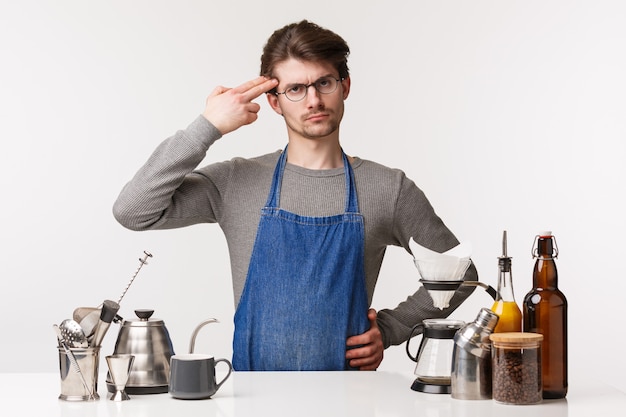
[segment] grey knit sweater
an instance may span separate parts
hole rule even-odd
[[[121,192],[113,207],[114,216],[121,225],[132,230],[147,230],[177,228],[199,223],[218,223],[226,237],[230,257],[235,306],[243,289],[262,208],[266,202],[274,169],[281,150],[251,159],[236,158],[198,168],[212,144],[221,137],[220,132],[201,115],[187,127],[162,142]],[[355,157],[352,163],[355,177],[359,207],[364,218],[365,232],[365,265],[367,292],[371,302],[387,245],[402,246],[409,252],[408,242],[411,237],[419,244],[439,252],[447,250],[457,245],[458,241],[437,215],[421,190],[401,171]],[[286,163],[280,198],[280,208],[307,216],[326,216],[341,213],[345,210],[345,182],[344,169],[310,170]],[[413,326],[426,318],[446,317],[472,292],[471,287],[462,287],[452,299],[449,308],[442,311],[434,307],[430,297],[421,286],[414,294],[409,296],[395,308],[380,310],[377,320],[382,333],[385,347],[406,341]],[[477,280],[476,270],[472,264],[464,279]]]

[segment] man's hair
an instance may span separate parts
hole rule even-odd
[[[349,72],[347,61],[349,48],[345,40],[335,33],[306,20],[287,25],[275,31],[268,40],[263,50],[261,61],[260,75],[275,78],[274,71],[276,65],[291,58],[303,61],[316,62],[326,62],[331,64],[336,68],[341,79],[349,77]]]

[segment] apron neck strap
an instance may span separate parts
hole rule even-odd
[[[268,197],[266,207],[275,208],[279,208],[281,185],[282,187],[282,179],[287,159],[287,145],[282,152],[277,162],[273,176],[272,183]],[[346,154],[342,151],[342,156],[344,167],[346,188],[345,213],[357,213],[359,212],[356,188],[353,171],[351,165],[348,160]]]

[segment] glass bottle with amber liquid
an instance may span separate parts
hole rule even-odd
[[[558,249],[555,238],[551,232],[544,232],[535,237],[532,252],[533,256],[536,260],[533,272],[533,287],[524,298],[523,305],[523,315],[524,331],[539,333],[544,336],[541,355],[542,361],[542,374],[543,398],[548,399],[565,398],[568,388],[567,327],[567,301],[565,295],[558,289],[558,275],[555,260],[558,255]]]
[[[513,288],[512,271],[512,258],[507,255],[507,231],[503,232],[502,248],[503,254],[498,259],[499,274],[496,298],[491,310],[499,316],[497,324],[493,332],[522,332],[522,313],[515,300]]]

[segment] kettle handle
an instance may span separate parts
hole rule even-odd
[[[219,322],[218,320],[214,318],[210,318],[200,323],[194,330],[192,334],[192,337],[190,342],[189,353],[194,353],[195,341],[198,333],[201,328],[208,324],[213,323]]]
[[[423,333],[424,326],[422,321],[412,328],[409,337],[406,342],[406,352],[409,357],[412,361],[417,362],[417,355],[416,353],[415,357],[410,353],[409,346],[410,341],[413,337],[418,329]]]

